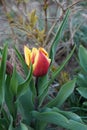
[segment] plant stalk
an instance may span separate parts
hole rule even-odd
[[[38,110],[39,101],[38,100],[38,77],[36,77],[35,86],[36,90],[36,94],[35,103],[35,110]]]

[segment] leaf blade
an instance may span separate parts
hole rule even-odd
[[[72,80],[63,85],[59,91],[56,97],[50,102],[45,106],[49,107],[54,107],[52,106],[60,107],[64,102],[71,94],[74,90],[75,86],[76,79]],[[61,99],[61,97],[62,97],[62,98]]]
[[[67,21],[69,14],[69,9],[68,11],[67,9],[66,14],[63,21],[62,22],[60,26],[57,31],[56,35],[52,43],[49,56],[50,56],[51,60],[53,61],[55,53],[57,52],[55,51],[59,41],[62,33]]]
[[[4,101],[4,88],[5,78],[6,66],[7,52],[8,45],[6,44],[4,47],[2,55],[2,57],[0,69],[0,106]]]
[[[80,64],[84,70],[86,73],[87,71],[87,52],[86,48],[85,48],[81,45],[80,44],[79,50],[78,57],[79,55]]]

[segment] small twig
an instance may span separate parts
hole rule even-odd
[[[61,3],[57,0],[55,0],[58,6],[60,6],[60,8],[61,8],[64,13],[65,11]]]
[[[48,29],[47,22],[47,12],[48,2],[47,1],[49,0],[44,0],[43,10],[44,10],[45,22],[45,32],[46,34]]]
[[[3,7],[5,12],[7,12],[7,10],[4,0],[1,0]]]
[[[77,29],[78,31],[81,26],[82,25],[83,25],[85,21],[84,21],[80,23],[73,32],[71,37],[70,40],[71,42],[74,36],[77,31]]]
[[[66,10],[73,7],[75,5],[84,0],[79,0],[70,5],[64,10]]]
[[[71,44],[74,45],[73,36],[72,23],[72,17],[69,17],[69,24],[70,32],[71,40]]]
[[[12,26],[16,27],[17,30],[20,30],[28,35],[30,34],[31,37],[34,42],[40,44],[40,43],[36,38],[32,31],[29,30],[20,24],[15,22],[16,23],[12,23]]]
[[[60,17],[59,19],[55,19],[55,20],[50,30],[49,31],[45,41],[45,45],[47,45],[49,39],[51,34],[53,34],[53,32],[52,32],[56,24],[60,21],[62,21],[60,20],[64,17],[62,16],[66,13],[63,13]],[[54,33],[54,35],[55,35],[55,34]]]
[[[46,36],[45,43],[43,44],[47,45],[49,38],[54,28],[57,23],[57,19],[53,24],[51,28],[48,33],[47,38]]]

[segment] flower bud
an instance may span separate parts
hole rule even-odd
[[[9,61],[7,61],[6,64],[6,74],[12,75],[13,71],[13,67]]]
[[[6,61],[6,74],[8,74],[12,75],[13,71],[13,67],[9,61]],[[2,60],[1,56],[0,58],[0,62]]]

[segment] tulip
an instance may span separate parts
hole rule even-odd
[[[31,50],[26,46],[24,46],[24,49],[25,61],[28,66],[30,66],[30,62],[32,64],[33,68],[33,75],[37,77],[46,75],[47,72],[50,65],[51,60],[49,59],[48,54],[45,50],[45,49],[40,47],[39,49],[35,48],[31,48],[33,49]]]

